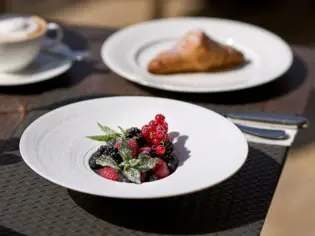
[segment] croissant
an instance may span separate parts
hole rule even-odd
[[[215,71],[229,68],[234,66],[243,64],[245,60],[243,54],[239,51],[228,45],[222,45],[211,39],[203,32],[199,30],[195,30],[187,33],[175,46],[174,48],[164,51],[159,54],[149,62],[147,70],[154,74],[169,74],[191,72],[204,72]]]

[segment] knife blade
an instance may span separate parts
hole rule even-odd
[[[252,127],[238,124],[233,123],[242,131],[242,132],[259,137],[267,139],[276,140],[284,140],[288,138],[288,137],[287,133],[283,130],[273,129],[269,129]]]
[[[273,114],[267,113],[227,113],[226,115],[225,113],[225,117],[233,119],[243,120],[246,121],[250,121],[266,123],[283,125],[292,126],[296,126],[299,128],[307,128],[309,125],[309,120],[304,117],[296,115]]]

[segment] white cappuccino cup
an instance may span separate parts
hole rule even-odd
[[[33,62],[41,51],[42,47],[49,48],[60,42],[63,37],[63,32],[60,26],[55,23],[48,23],[43,19],[37,16],[2,15],[0,18],[0,72],[14,72],[19,71],[25,68]],[[56,31],[56,37],[52,40],[50,45],[43,46],[44,39],[48,31]]]

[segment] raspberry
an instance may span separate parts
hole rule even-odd
[[[145,182],[147,176],[146,172],[142,172],[141,174],[140,172],[140,179],[142,183]]]
[[[103,177],[104,178],[115,181],[119,181],[119,176],[115,170],[111,167],[104,167],[104,168],[100,170],[99,175]]]
[[[167,164],[162,160],[158,158],[157,157],[157,162],[155,167],[152,169],[152,173],[158,178],[156,179],[161,179],[166,177],[170,174]]]
[[[155,117],[155,120],[160,124],[164,122],[165,118],[165,116],[161,114],[157,114]]]
[[[164,146],[160,145],[156,147],[156,153],[160,155],[163,155],[165,153],[165,149]]]
[[[139,153],[143,153],[144,152],[150,154],[151,152],[151,148],[149,147],[142,147],[141,149],[140,147]]]
[[[119,149],[120,145],[120,142],[116,142],[114,146],[114,148]]]
[[[137,141],[133,139],[129,139],[128,142],[130,148],[132,153],[132,157],[135,158],[137,157],[138,153],[139,150]]]

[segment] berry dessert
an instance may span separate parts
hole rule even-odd
[[[98,174],[102,177],[114,181],[125,182],[138,184],[162,179],[173,173],[177,169],[178,161],[174,154],[174,149],[173,144],[170,140],[168,134],[168,125],[163,114],[157,114],[154,119],[140,129],[136,127],[132,127],[126,130],[119,127],[120,132],[98,123],[99,128],[105,133],[103,135],[93,136],[87,136],[92,140],[104,142],[106,143],[99,147],[97,151],[93,153],[89,160],[90,167]]]

